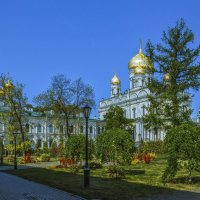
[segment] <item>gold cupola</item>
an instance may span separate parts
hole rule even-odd
[[[136,67],[134,71],[134,74],[145,74],[145,70],[144,67],[140,66],[140,63],[139,66]]]
[[[10,80],[8,80],[6,84],[5,83],[6,88],[11,88],[13,86]]]
[[[140,47],[138,54],[136,55],[132,58],[131,59],[128,64],[128,68],[131,69],[133,69],[140,66],[140,67],[145,68],[147,68],[149,64],[149,60],[148,59],[143,53],[141,48]]]
[[[171,79],[171,75],[168,73],[166,73],[163,78],[165,81],[170,81]]]
[[[116,85],[120,84],[120,80],[119,79],[116,75],[115,73],[113,77],[111,80],[111,84]]]

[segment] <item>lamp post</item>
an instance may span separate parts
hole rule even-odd
[[[0,165],[3,165],[3,140],[4,136],[2,135],[0,135],[0,140],[1,138],[0,145],[0,158],[1,156],[0,161]]]
[[[18,133],[17,132],[13,132],[14,140],[14,168],[16,171],[17,167],[17,163],[16,150],[16,138]]]
[[[83,111],[86,122],[86,127],[85,131],[86,137],[85,152],[85,159],[84,174],[84,187],[89,187],[90,185],[90,169],[88,163],[88,120],[90,115],[91,109],[87,104],[84,108],[83,106]]]

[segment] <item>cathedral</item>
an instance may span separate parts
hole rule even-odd
[[[110,106],[118,106],[122,108],[124,112],[124,116],[130,119],[134,119],[133,133],[133,137],[136,142],[144,141],[148,141],[163,140],[165,135],[163,131],[161,130],[146,130],[142,119],[143,115],[147,112],[146,108],[148,107],[149,103],[147,97],[149,93],[149,89],[147,88],[146,84],[148,80],[152,74],[148,73],[149,69],[153,68],[153,64],[143,53],[140,46],[139,52],[129,61],[128,65],[130,88],[123,93],[121,91],[121,82],[115,73],[111,80],[110,85],[110,98],[106,99],[102,99],[99,106],[99,116],[100,120],[103,120],[105,115],[108,110]],[[166,81],[170,78],[167,73],[164,78]]]

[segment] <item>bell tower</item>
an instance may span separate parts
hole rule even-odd
[[[117,76],[116,74],[116,72],[111,80],[111,97],[118,96],[119,96],[119,95],[121,92],[121,82]]]

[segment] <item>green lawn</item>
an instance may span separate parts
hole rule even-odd
[[[186,172],[184,171],[179,172],[175,180],[177,183],[171,183],[164,185],[161,181],[161,176],[165,166],[166,160],[164,156],[160,156],[148,165],[143,163],[135,165],[128,166],[124,166],[127,173],[126,178],[119,180],[115,179],[111,179],[108,175],[106,167],[96,170],[91,170],[91,187],[86,190],[83,186],[83,171],[77,174],[71,174],[69,169],[48,169],[34,168],[8,171],[8,173],[14,174],[25,178],[33,181],[43,183],[56,188],[91,199],[93,198],[104,199],[129,199],[135,197],[168,192],[168,190],[187,190],[194,191],[200,188],[200,173],[194,173],[196,183],[190,185],[183,183],[186,177]]]

